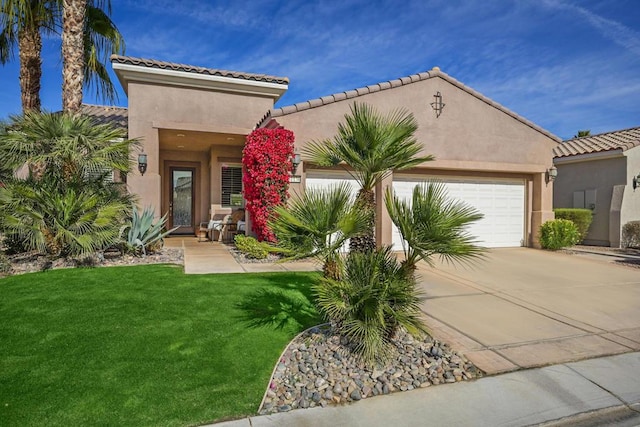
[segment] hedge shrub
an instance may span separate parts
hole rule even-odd
[[[634,248],[640,248],[640,221],[630,221],[623,226],[622,233],[622,246],[625,248],[633,247]]]
[[[593,218],[593,212],[589,209],[560,208],[554,210],[556,219],[563,219],[572,221],[577,227],[580,237],[577,243],[581,243],[586,237]]]
[[[572,221],[563,219],[558,219],[545,222],[540,228],[539,237],[542,248],[552,250],[557,250],[566,247],[575,245],[580,240],[580,234],[576,225]]]

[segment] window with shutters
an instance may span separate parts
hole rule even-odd
[[[224,165],[221,170],[221,202],[222,206],[231,207],[240,207],[244,205],[244,199],[242,193],[242,166],[238,165]]]

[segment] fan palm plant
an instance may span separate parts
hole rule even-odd
[[[25,250],[37,250],[53,257],[83,255],[103,249],[118,243],[120,225],[129,211],[128,198],[120,195],[115,191],[96,191],[96,185],[86,182],[77,182],[70,184],[54,179],[36,181],[28,180],[13,180],[0,189],[0,226],[5,233],[22,242]]]
[[[26,163],[40,165],[44,176],[61,176],[68,182],[78,176],[89,176],[99,174],[107,170],[128,171],[130,167],[129,150],[132,145],[136,145],[138,141],[126,139],[126,132],[107,124],[97,125],[90,118],[66,113],[42,113],[27,111],[24,115],[11,117],[7,132],[0,134],[0,160],[5,164],[16,168]]]
[[[484,217],[475,208],[465,203],[449,198],[444,183],[434,181],[424,183],[415,187],[410,201],[405,200],[398,197],[388,190],[385,196],[385,202],[389,215],[402,236],[404,256],[403,266],[408,275],[413,275],[417,263],[421,260],[432,263],[431,257],[436,254],[449,261],[462,261],[474,259],[482,255],[484,249],[477,245],[473,237],[467,231],[468,225]]]
[[[326,277],[338,279],[342,270],[340,251],[348,239],[361,233],[367,227],[368,215],[354,205],[349,185],[345,183],[332,186],[325,190],[315,189],[307,189],[303,195],[290,201],[288,206],[277,206],[268,227],[275,233],[279,248],[283,249],[290,259],[298,259],[314,257],[320,260],[323,264],[323,272]]]
[[[353,346],[353,350],[369,363],[384,362],[391,354],[392,347],[391,340],[399,328],[403,327],[411,334],[418,334],[427,330],[420,319],[420,310],[419,306],[420,296],[413,278],[406,275],[390,247],[362,253],[358,252],[350,253],[347,259],[344,277],[338,281],[324,277],[314,288],[319,309],[323,315],[333,323],[341,335],[347,338]]]
[[[29,110],[41,110],[40,90],[42,71],[42,34],[54,34],[60,31],[62,24],[62,0],[3,0],[0,6],[0,64],[5,64],[12,60],[14,51],[17,47],[20,63],[20,81],[23,113]],[[124,54],[125,45],[122,35],[109,17],[110,12],[110,0],[94,0],[88,2],[82,31],[83,47],[77,46],[84,58],[83,71],[84,77],[79,81],[88,87],[94,86],[97,94],[107,101],[117,100],[117,94],[105,66],[111,54]]]
[[[314,141],[308,144],[303,153],[311,162],[321,166],[332,166],[343,165],[350,175],[358,182],[361,187],[356,198],[356,203],[362,211],[367,212],[369,216],[368,225],[364,233],[351,239],[350,246],[352,250],[364,251],[375,249],[374,229],[375,219],[375,186],[394,171],[414,167],[426,161],[433,160],[432,156],[418,156],[422,148],[414,136],[417,129],[417,123],[413,115],[403,110],[396,110],[385,116],[381,115],[372,107],[366,104],[354,103],[351,107],[351,112],[345,116],[345,123],[338,124],[338,133],[333,139],[326,141]]]

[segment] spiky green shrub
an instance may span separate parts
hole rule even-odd
[[[593,218],[593,212],[589,209],[559,208],[554,210],[556,220],[557,219],[564,219],[572,221],[577,227],[580,237],[577,243],[581,243],[586,237]]]
[[[547,221],[540,227],[539,234],[540,243],[543,249],[556,250],[574,245],[580,240],[580,235],[577,226],[572,221],[563,219],[555,219],[557,220]]]
[[[640,248],[640,221],[630,221],[623,226],[622,233],[622,247],[627,248]]]
[[[122,239],[126,234],[126,239],[123,239],[123,243],[125,251],[136,255],[146,255],[150,248],[158,246],[167,235],[177,229],[178,227],[165,231],[164,230],[167,219],[167,213],[154,223],[154,212],[152,208],[146,207],[141,214],[137,208],[133,205],[130,223],[121,228],[120,235]]]
[[[36,181],[31,179],[23,180],[13,180],[0,189],[0,226],[5,233],[18,241],[27,250],[37,250],[52,257],[85,255],[117,244],[120,225],[128,211],[128,196],[120,194],[116,189],[107,189],[92,181],[67,183],[52,178]]]
[[[313,257],[322,262],[324,275],[335,279],[339,279],[341,268],[341,257],[340,252],[348,239],[361,233],[367,228],[369,217],[365,211],[354,206],[350,188],[348,184],[331,185],[328,189],[307,189],[303,195],[290,201],[288,205],[277,207],[268,227],[274,232],[277,239],[277,246],[282,249],[289,259],[300,259]]]
[[[324,277],[314,286],[318,307],[322,314],[337,327],[340,334],[348,339],[354,351],[367,363],[385,362],[392,353],[391,339],[399,328],[404,327],[410,334],[418,334],[426,330],[420,318],[419,300],[420,296],[414,279],[406,275],[397,260],[390,247],[363,253],[354,251],[347,257],[344,274],[340,281]]]
[[[448,261],[462,261],[469,260],[482,256],[484,249],[477,244],[475,237],[468,233],[467,228],[470,224],[481,219],[483,215],[473,207],[463,202],[449,198],[445,185],[441,182],[435,181],[428,181],[414,187],[410,201],[401,199],[388,190],[385,196],[386,207],[392,220],[397,227],[403,239],[404,265],[408,273],[412,273],[419,261],[423,260],[431,264],[433,255],[438,255]]]
[[[239,234],[234,237],[234,239],[237,249],[246,255],[250,258],[259,259],[266,259],[270,251],[269,252],[269,247],[265,242],[260,242],[254,238],[249,236]]]

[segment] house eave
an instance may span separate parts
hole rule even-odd
[[[624,155],[623,151],[620,147],[619,149],[610,150],[606,151],[598,152],[587,153],[560,157],[556,157],[553,161],[555,165],[559,165],[566,164],[583,162],[600,160],[614,158],[623,157]]]
[[[226,77],[199,74],[180,71],[142,67],[136,65],[124,64],[113,62],[112,66],[126,94],[128,95],[128,83],[136,82],[160,85],[168,85],[189,88],[211,90],[254,96],[270,97],[276,102],[286,91],[289,85],[283,84],[257,81]]]

